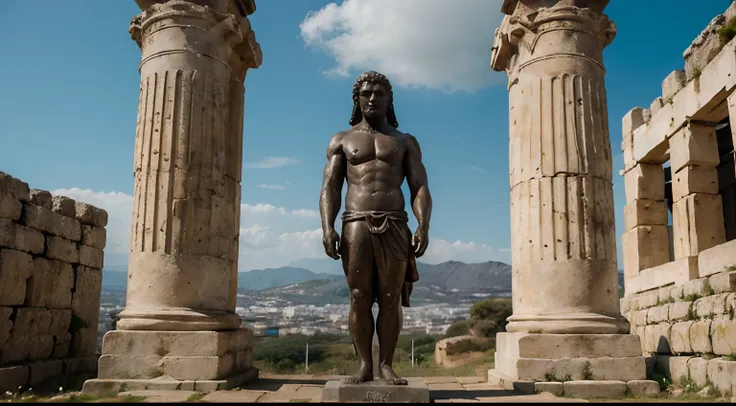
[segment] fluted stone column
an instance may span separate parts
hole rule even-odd
[[[503,5],[504,19],[495,36],[491,65],[494,70],[508,72],[510,144],[510,161],[513,315],[508,319],[507,332],[497,335],[496,367],[514,378],[544,380],[545,368],[529,369],[529,362],[518,363],[538,348],[548,348],[548,354],[536,352],[535,359],[641,356],[641,351],[630,342],[639,338],[618,333],[629,333],[629,323],[619,312],[616,247],[612,185],[612,165],[602,53],[615,37],[615,26],[602,12],[608,0],[506,0]],[[633,362],[642,368],[633,379],[643,379],[644,361],[639,357]],[[599,350],[611,344],[621,349],[614,355]],[[575,349],[591,346],[600,348],[586,352]],[[604,346],[598,337],[604,335],[608,337]]]
[[[615,36],[615,27],[602,12],[605,1],[568,1],[519,1],[506,17],[497,35],[493,63],[493,69],[507,71],[509,75],[510,117],[510,174],[512,219],[512,243],[514,315],[509,319],[508,331],[548,333],[619,333],[628,331],[628,324],[619,312],[616,249],[612,184],[612,166],[602,52]],[[535,6],[541,3],[551,3],[549,8]],[[587,7],[577,6],[573,3],[587,3]]]
[[[100,379],[129,378],[143,379],[166,375],[182,380],[218,380],[251,369],[251,331],[240,328],[241,320],[236,313],[238,244],[241,192],[242,146],[244,83],[247,70],[261,65],[261,52],[247,18],[256,8],[252,0],[137,0],[143,12],[132,20],[130,32],[143,51],[140,66],[141,79],[134,161],[135,187],[126,308],[120,313],[116,331],[109,332],[104,339],[98,375]]]

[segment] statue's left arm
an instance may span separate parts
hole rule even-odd
[[[419,257],[423,255],[428,246],[428,238],[429,226],[432,208],[432,201],[428,186],[428,182],[426,170],[422,160],[422,155],[420,146],[415,137],[407,134],[407,152],[405,157],[404,166],[406,176],[411,195],[411,205],[418,222],[418,227],[414,236],[413,241],[416,256]]]

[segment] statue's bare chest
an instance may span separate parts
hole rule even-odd
[[[350,165],[359,165],[363,163],[375,160],[379,160],[394,165],[400,165],[403,159],[405,148],[403,140],[390,136],[380,134],[361,132],[356,132],[345,138],[343,142],[343,150]]]

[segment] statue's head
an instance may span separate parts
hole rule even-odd
[[[355,82],[353,89],[353,100],[354,104],[351,118],[349,124],[355,125],[361,122],[363,116],[373,119],[381,119],[386,116],[388,124],[397,129],[398,124],[394,110],[393,103],[393,95],[391,83],[384,75],[373,71],[369,71],[360,75]]]

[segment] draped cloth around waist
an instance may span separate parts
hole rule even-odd
[[[387,256],[406,262],[407,267],[401,292],[402,306],[410,307],[409,298],[413,288],[413,283],[419,279],[418,271],[412,243],[412,235],[408,225],[408,214],[404,211],[344,211],[342,217],[343,224],[356,221],[365,221],[372,236],[374,256],[379,270],[384,269],[388,266]],[[385,274],[385,271],[378,274]]]

